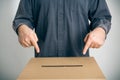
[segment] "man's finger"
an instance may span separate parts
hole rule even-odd
[[[34,33],[34,37],[36,41],[38,41],[38,37],[37,37],[36,33]]]
[[[95,43],[94,45],[93,41],[89,47],[90,48],[94,48],[95,47]]]
[[[38,54],[40,52],[39,45],[38,47],[37,41],[33,40],[31,42]]]
[[[92,42],[90,38],[88,38],[88,40],[86,42],[85,46],[83,50],[83,54],[85,55]]]
[[[30,40],[26,39],[25,41],[24,39],[24,44],[25,42],[28,46],[26,47],[30,47],[31,45],[31,44]]]
[[[89,34],[89,32],[84,39],[84,43],[85,42],[88,40]]]

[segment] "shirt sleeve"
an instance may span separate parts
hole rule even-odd
[[[31,28],[32,30],[34,27],[34,23],[32,13],[32,9],[31,0],[20,0],[19,6],[15,17],[13,21],[13,29],[17,32],[18,27],[22,24],[24,24]]]
[[[107,35],[108,33],[111,28],[111,17],[112,17],[108,8],[107,4],[105,0],[89,0],[91,1],[90,4],[89,10],[88,14],[90,22],[91,22],[90,25],[91,30],[95,29],[96,27],[100,27],[104,29]]]

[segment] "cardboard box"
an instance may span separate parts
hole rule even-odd
[[[99,67],[96,62],[94,58],[92,57],[69,57],[65,58],[65,57],[63,58],[58,57],[54,58],[32,58],[26,66],[22,72],[19,76],[17,80],[105,80],[105,78]]]

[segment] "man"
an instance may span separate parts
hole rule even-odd
[[[23,47],[27,47],[34,46],[35,48],[35,57],[62,57],[85,56],[89,56],[89,48],[98,48],[102,46],[109,31],[111,26],[111,16],[105,0],[21,0],[19,6],[17,13],[13,22],[13,27],[15,31],[16,31],[18,35],[19,41]]]

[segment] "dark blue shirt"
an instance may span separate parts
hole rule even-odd
[[[13,23],[13,27],[16,32],[17,32],[18,27],[22,24],[26,24],[28,26],[32,29],[35,29],[35,31],[39,40],[38,44],[41,50],[39,55],[35,53],[35,57],[65,57],[84,56],[89,56],[89,50],[88,50],[86,55],[83,55],[82,52],[83,49],[85,44],[84,41],[86,34],[97,27],[100,27],[104,29],[107,35],[108,31],[109,32],[111,25],[111,16],[105,0],[21,0],[19,6],[19,7],[14,20]]]

